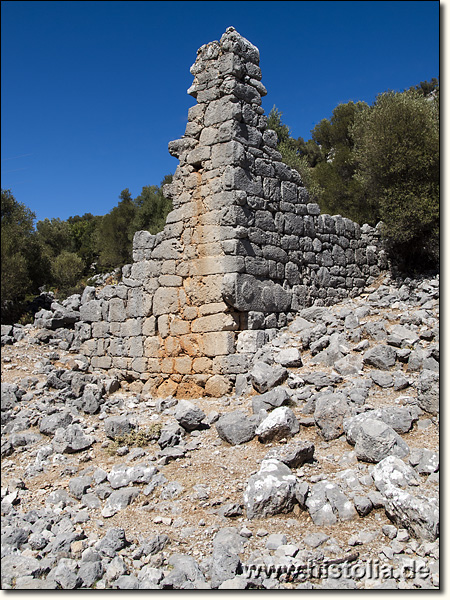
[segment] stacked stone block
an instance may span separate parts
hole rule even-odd
[[[122,282],[96,291],[87,289],[82,307],[83,324],[78,326],[83,352],[91,358],[91,367],[116,370],[125,378],[142,380],[150,391],[161,396],[193,397],[205,394],[219,396],[229,391],[237,375],[246,371],[252,354],[300,309],[313,303],[331,304],[346,296],[358,294],[386,265],[376,230],[337,216],[321,215],[318,205],[310,202],[299,174],[284,164],[278,151],[276,133],[268,129],[260,102],[266,91],[261,81],[258,49],[229,27],[220,40],[201,47],[191,71],[195,81],[188,91],[198,102],[189,110],[185,136],[169,144],[169,152],[180,160],[172,181],[164,190],[174,204],[163,231],[154,236],[144,231],[136,232],[133,244],[133,264],[124,267]]]

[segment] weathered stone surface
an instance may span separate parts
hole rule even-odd
[[[99,553],[111,558],[114,558],[117,552],[121,550],[126,547],[129,543],[126,537],[124,529],[117,527],[108,529],[106,534],[95,546],[95,548]]]
[[[261,442],[265,443],[291,437],[297,433],[298,433],[300,428],[299,423],[293,412],[290,408],[282,406],[273,410],[258,426],[255,432]]]
[[[305,441],[298,441],[294,442],[291,442],[280,447],[271,449],[266,455],[264,459],[274,458],[282,462],[292,469],[300,467],[304,462],[309,462],[313,459],[315,447],[313,443]]]
[[[439,412],[439,374],[426,369],[421,372],[417,386],[418,392],[418,398],[419,406],[425,411],[435,415]]]
[[[290,470],[286,465],[275,459],[263,460],[259,472],[249,478],[244,494],[244,503],[247,513],[249,519],[268,516],[284,512],[290,512],[295,504],[295,495],[297,480]]]
[[[376,367],[378,369],[383,370],[387,370],[393,366],[394,366],[396,359],[396,353],[394,349],[390,346],[383,345],[379,344],[372,347],[364,354],[363,359],[364,364]]]
[[[271,410],[280,406],[288,402],[290,396],[286,388],[282,387],[277,387],[269,391],[256,397],[252,398],[252,405],[253,413],[257,414],[260,410]]]
[[[233,445],[241,444],[250,441],[255,435],[257,424],[256,419],[249,418],[243,411],[237,410],[221,416],[216,422],[215,425],[219,437],[225,441]]]
[[[337,393],[333,394],[323,394],[317,399],[314,414],[314,418],[317,425],[320,429],[321,433],[325,440],[332,440],[342,435],[344,431],[343,426],[344,419],[350,416],[351,412],[347,399],[342,393]]]
[[[58,428],[64,428],[68,426],[72,422],[73,418],[70,412],[66,410],[49,415],[45,415],[39,422],[39,431],[45,435],[51,435],[55,433]]]
[[[84,434],[83,430],[79,424],[75,423],[76,424],[70,424],[66,429],[60,428],[56,430],[52,443],[52,445],[56,452],[63,453],[74,453],[79,452],[88,448],[93,444],[93,438]]]
[[[386,499],[385,509],[388,516],[420,539],[431,541],[435,540],[439,534],[439,505],[435,498],[428,498],[419,494],[412,494],[407,488],[408,484],[418,486],[418,477],[414,470],[398,458],[389,456],[377,464],[373,471],[373,477],[376,486]]]
[[[69,483],[69,489],[72,495],[80,500],[86,491],[93,483],[93,479],[89,476],[82,476],[71,479]]]
[[[366,412],[344,419],[343,428],[349,443],[353,445],[355,444],[360,431],[361,425],[366,419],[373,419],[381,421],[392,428],[398,433],[407,433],[412,428],[413,424],[418,418],[417,414],[411,408],[403,406],[391,406],[378,409],[370,410]]]
[[[287,348],[279,351],[275,356],[275,362],[279,364],[284,367],[289,367],[289,368],[302,366],[301,354],[298,348]]]
[[[236,528],[232,527],[228,527],[219,530],[214,538],[213,545],[212,562],[210,574],[211,580],[211,586],[214,590],[227,580],[231,579],[239,573],[241,563],[239,555],[243,548],[243,539],[239,534]]]
[[[105,432],[108,437],[113,440],[117,437],[130,433],[134,429],[134,425],[127,417],[123,416],[112,416],[105,419],[104,424]]]
[[[409,447],[391,427],[381,421],[369,418],[362,421],[356,441],[355,446],[355,451],[358,459],[368,462],[378,462],[390,455],[401,457],[406,457],[409,453]]]
[[[257,362],[250,373],[250,377],[254,388],[262,394],[282,383],[288,377],[288,371],[284,367],[278,366],[271,366],[263,362]]]
[[[192,431],[201,427],[202,422],[206,417],[205,413],[198,407],[186,400],[181,400],[178,404],[175,411],[175,417],[182,427],[188,431]]]
[[[173,554],[169,559],[169,564],[174,568],[164,578],[160,584],[162,589],[196,589],[199,584],[205,584],[205,578],[198,564],[193,557],[185,554]]]
[[[118,512],[128,506],[140,492],[140,489],[135,487],[131,487],[114,491],[108,498],[104,508],[101,513],[104,518],[108,518],[114,516]]]
[[[357,513],[352,502],[349,499],[342,491],[339,486],[326,480],[313,484],[306,500],[306,506],[313,520],[316,525],[332,525],[336,523],[338,519],[343,521],[352,520],[357,517]]]

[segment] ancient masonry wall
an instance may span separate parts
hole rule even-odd
[[[188,91],[198,102],[189,111],[185,135],[169,144],[169,152],[180,160],[172,182],[164,191],[174,202],[163,231],[154,236],[145,231],[136,232],[133,244],[133,264],[124,266],[122,282],[96,291],[91,288],[86,290],[77,331],[82,350],[95,369],[114,370],[119,376],[144,381],[146,390],[158,396],[196,397],[204,395],[220,396],[230,391],[237,374],[246,372],[251,355],[299,310],[313,303],[331,304],[347,296],[355,296],[387,266],[384,252],[380,250],[378,232],[368,226],[360,227],[349,219],[321,214],[318,205],[310,202],[299,174],[285,165],[276,149],[277,135],[267,127],[260,101],[267,91],[261,82],[258,49],[232,29],[228,28],[219,42],[215,41],[201,47],[191,71],[195,81]]]

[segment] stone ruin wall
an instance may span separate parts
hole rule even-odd
[[[133,243],[133,264],[124,266],[122,281],[99,290],[87,289],[80,309],[82,322],[76,326],[82,353],[89,357],[92,368],[112,371],[122,378],[145,382],[144,390],[158,396],[197,397],[205,395],[220,396],[231,390],[237,374],[246,372],[252,355],[301,309],[314,303],[328,305],[361,292],[387,265],[377,230],[366,225],[362,227],[346,218],[321,214],[318,205],[310,202],[299,174],[284,164],[278,151],[276,133],[268,129],[260,100],[267,92],[261,81],[258,49],[229,27],[219,42],[215,41],[201,47],[191,71],[195,81],[188,91],[198,102],[189,111],[185,135],[169,144],[169,152],[180,160],[172,181],[163,191],[174,203],[163,230],[155,236],[145,231],[136,232]]]

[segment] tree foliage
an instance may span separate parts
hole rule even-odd
[[[98,261],[101,269],[106,270],[122,266],[132,261],[132,242],[135,232],[139,230],[147,230],[154,234],[163,229],[167,215],[172,207],[171,201],[164,197],[162,186],[171,181],[172,175],[165,177],[161,183],[161,187],[155,186],[144,186],[140,195],[133,200],[128,188],[121,192],[118,205],[102,218],[97,229],[97,237],[96,241],[98,252]]]
[[[389,241],[393,250],[407,266],[412,266],[414,262],[426,260],[437,260],[439,253],[439,111],[437,98],[424,96],[420,91],[411,90],[401,93],[388,92],[380,95],[371,109],[360,115],[353,129],[357,142],[355,155],[358,163],[357,177],[384,224],[384,235]]]
[[[136,214],[132,223],[132,228],[133,232],[141,230],[147,230],[151,233],[154,234],[163,229],[168,212],[172,209],[172,202],[164,196],[163,189],[163,185],[171,183],[172,179],[172,175],[167,175],[161,182],[160,187],[156,186],[144,186],[140,195],[134,200],[136,208]]]
[[[10,190],[1,190],[1,266],[2,270],[1,285],[2,311],[2,322],[10,315],[14,314],[13,305],[22,302],[27,294],[35,291],[42,275],[39,246],[36,241],[34,233],[34,224],[35,214],[27,207],[16,200]]]
[[[118,205],[113,208],[108,214],[104,216],[98,228],[97,241],[97,247],[99,255],[99,263],[102,268],[106,270],[129,263],[132,259],[132,250],[130,236],[130,225],[133,221],[136,214],[136,208],[128,188],[121,192]]]
[[[76,286],[84,270],[84,263],[81,257],[75,253],[64,250],[52,261],[51,270],[53,280],[61,292],[69,293],[72,287]]]

